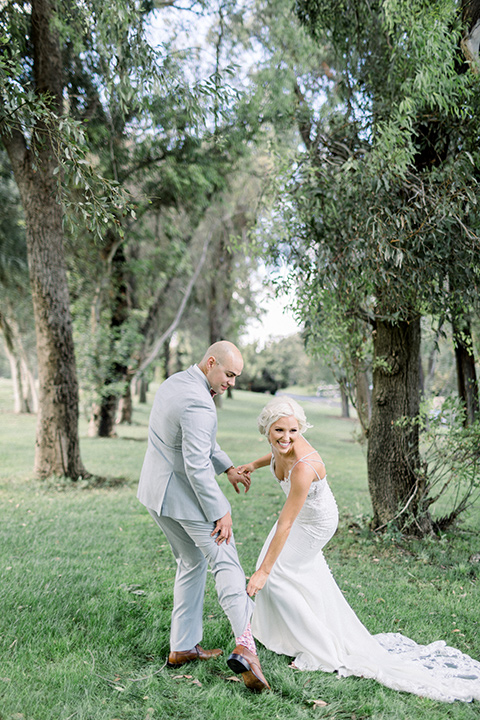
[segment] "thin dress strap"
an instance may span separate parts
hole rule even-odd
[[[291,473],[296,465],[301,462],[304,462],[314,471],[317,476],[318,480],[322,480],[315,468],[308,462],[306,462],[306,458],[310,457],[312,455],[317,453],[317,451],[315,450],[310,453],[309,453],[298,460],[296,461],[290,470],[287,479],[290,480],[291,474]],[[325,466],[322,460],[319,460],[315,462],[320,462],[321,464]]]

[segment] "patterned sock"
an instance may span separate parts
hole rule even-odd
[[[256,647],[251,628],[251,624],[248,623],[247,627],[242,635],[236,638],[236,645],[242,645],[252,652],[253,654],[257,655]]]

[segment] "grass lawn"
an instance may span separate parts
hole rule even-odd
[[[36,418],[13,415],[10,382],[0,379],[0,720],[245,720],[348,719],[423,720],[480,718],[479,703],[447,705],[386,689],[373,681],[357,678],[341,679],[321,672],[299,673],[288,668],[289,659],[260,648],[260,658],[273,691],[257,696],[249,693],[227,668],[224,657],[207,663],[193,663],[175,671],[165,668],[175,565],[166,542],[134,495],[146,445],[149,406],[136,406],[133,425],[119,427],[117,439],[87,439],[85,419],[81,423],[82,458],[89,471],[112,479],[102,487],[56,481],[40,482],[32,478]],[[367,531],[365,518],[370,512],[364,449],[355,442],[356,420],[341,420],[338,409],[316,402],[304,402],[308,419],[315,426],[306,437],[321,451],[341,515],[340,527],[325,553],[331,569],[352,607],[372,632],[399,631],[424,644],[441,638],[480,660],[479,607],[480,563],[469,562],[471,555],[480,553],[479,512],[474,508],[459,530],[436,541],[406,542],[393,538],[376,538]],[[232,504],[236,538],[245,572],[249,574],[265,537],[281,508],[283,494],[265,469],[254,474],[251,492],[237,496],[222,478],[220,482]],[[265,454],[268,447],[256,430],[256,418],[267,397],[238,391],[219,409],[219,442],[237,464]],[[212,576],[208,578],[205,605],[204,647],[222,647],[227,655],[234,644],[229,625],[216,600]]]

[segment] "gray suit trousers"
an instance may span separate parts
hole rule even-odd
[[[203,604],[207,569],[209,565],[213,573],[219,602],[230,622],[235,637],[240,636],[245,630],[253,613],[254,604],[246,592],[246,581],[244,572],[240,564],[233,537],[228,545],[224,542],[218,546],[211,534],[214,528],[214,523],[203,521],[176,519],[165,516],[160,516],[153,510],[149,508],[149,513],[165,534],[177,563],[170,637],[170,651],[183,651],[191,649],[202,640],[203,628]]]

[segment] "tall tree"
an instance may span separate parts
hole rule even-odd
[[[142,65],[148,74],[150,68],[148,52],[141,52],[145,47],[142,16],[134,2],[126,2],[121,12],[94,1],[80,6],[69,2],[61,5],[54,0],[34,0],[31,4],[5,3],[1,11],[2,32],[9,41],[1,60],[0,108],[3,116],[0,126],[0,138],[7,151],[20,193],[26,221],[28,258],[36,331],[40,389],[35,462],[36,473],[42,477],[54,474],[76,479],[86,472],[80,457],[78,429],[78,388],[64,247],[64,209],[76,208],[98,233],[106,221],[118,228],[122,211],[120,194],[115,192],[112,183],[103,183],[89,162],[81,123],[72,121],[70,113],[76,105],[84,105],[86,117],[91,110],[85,82],[77,82],[70,69],[85,58],[95,58],[96,72],[86,79],[86,84],[103,83],[103,93],[115,93],[124,109],[133,95],[132,78]],[[70,90],[65,108],[66,86]]]
[[[468,311],[476,305],[479,268],[476,251],[479,230],[478,203],[478,83],[474,74],[462,65],[460,42],[462,31],[457,5],[451,1],[403,3],[345,1],[337,7],[321,0],[301,0],[295,7],[320,44],[330,43],[333,60],[330,86],[325,87],[325,111],[318,113],[319,99],[304,103],[303,138],[307,149],[294,177],[295,209],[289,247],[284,246],[285,253],[301,272],[299,285],[303,308],[310,304],[309,325],[320,341],[342,314],[343,337],[347,338],[360,320],[370,326],[373,346],[373,380],[372,415],[368,435],[368,475],[376,528],[396,521],[414,531],[431,532],[433,523],[428,511],[428,485],[420,469],[419,438],[415,424],[402,422],[402,418],[415,419],[419,410],[420,317],[428,311],[451,317]],[[332,315],[333,323],[315,311],[321,306],[337,305],[341,312]],[[293,210],[286,204],[285,217]],[[456,292],[451,290],[453,276]]]
[[[13,46],[20,41],[20,33],[23,28],[31,53],[32,72],[28,79],[34,99],[45,109],[44,114],[32,114],[30,127],[22,127],[20,119],[12,107],[8,84],[14,82],[12,77],[1,86],[0,105],[5,120],[0,124],[0,137],[9,156],[24,208],[27,233],[28,260],[37,340],[37,353],[39,373],[39,403],[35,455],[35,471],[39,476],[62,475],[75,479],[86,473],[80,457],[78,426],[78,390],[63,240],[62,209],[57,194],[58,155],[52,123],[58,123],[63,111],[63,68],[60,37],[56,22],[56,5],[49,0],[33,0],[30,14],[20,12],[12,5],[3,7],[4,32],[8,33]],[[26,42],[22,49],[22,56],[26,50]]]

